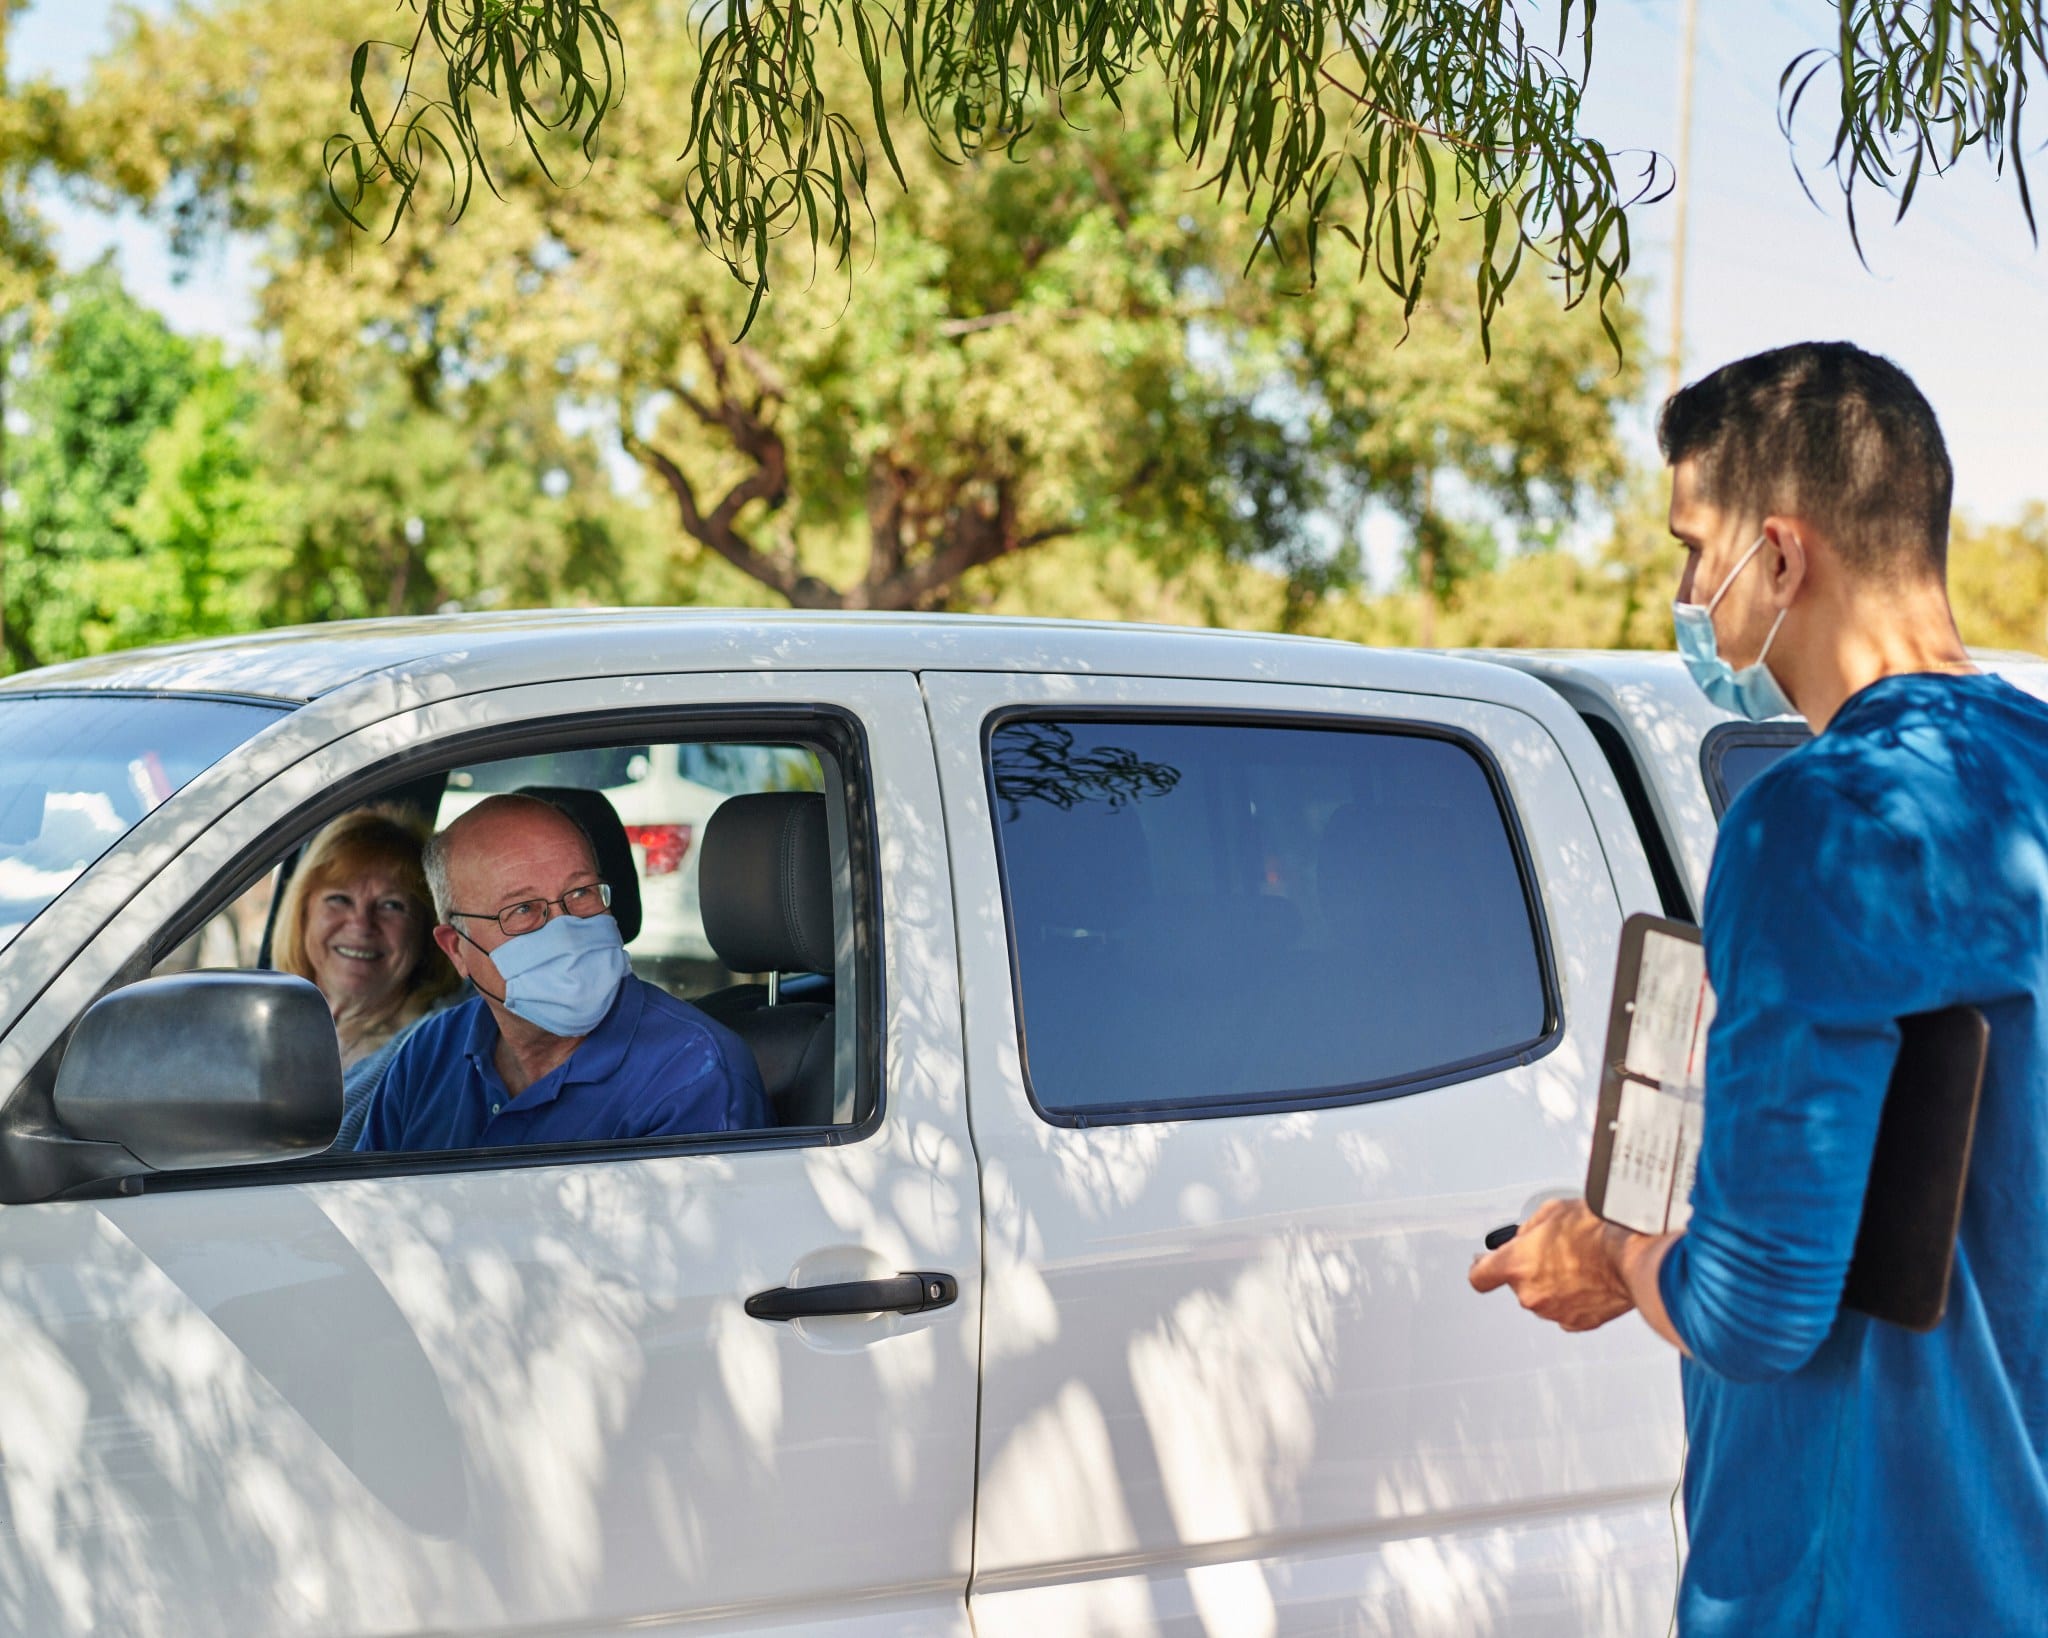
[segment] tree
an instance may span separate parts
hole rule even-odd
[[[247,441],[267,490],[274,553],[269,570],[250,584],[264,623],[540,603],[650,599],[694,591],[699,576],[667,572],[650,519],[614,494],[600,447],[561,416],[568,379],[544,344],[486,351],[470,337],[479,300],[498,323],[521,326],[515,266],[485,270],[454,240],[361,265],[344,225],[323,204],[311,90],[347,53],[339,37],[382,13],[379,4],[357,1],[342,27],[309,26],[303,9],[281,5],[186,11],[159,24],[136,20],[134,36],[105,62],[99,88],[78,103],[76,131],[92,165],[83,192],[109,207],[146,199],[187,250],[229,225],[276,236],[277,250],[258,296],[262,342],[250,363]]]
[[[4,640],[9,658],[18,667],[147,640],[157,617],[147,599],[138,597],[137,576],[149,572],[128,515],[146,483],[149,441],[174,417],[199,372],[192,347],[130,298],[104,264],[55,286],[48,330],[31,348],[17,403],[30,428],[15,444],[11,461],[10,558],[5,588]]]
[[[113,631],[117,641],[207,636],[254,629],[265,622],[283,557],[278,543],[285,493],[261,461],[253,430],[259,395],[248,371],[226,364],[212,345],[194,350],[192,384],[174,410],[149,436],[141,451],[142,481],[134,501],[111,520],[134,541],[135,556],[102,565],[99,599],[128,611],[130,623]]]
[[[17,84],[9,72],[8,46],[15,18],[26,8],[26,0],[0,0],[0,316],[18,313],[37,296],[54,267],[44,225],[30,195],[31,184],[40,171],[66,168],[76,159],[68,140],[63,93],[43,79]]]
[[[56,268],[45,226],[32,197],[32,185],[45,174],[63,174],[75,168],[79,158],[70,138],[64,94],[44,79],[18,83],[10,72],[9,47],[15,20],[26,7],[27,0],[0,0],[0,667],[5,667],[10,649],[5,628],[12,521],[7,511],[12,469],[5,427],[21,350]]]
[[[1967,642],[1985,647],[2048,653],[2048,507],[2037,501],[2027,506],[2012,524],[1984,525],[1961,519],[1952,532],[1949,557],[1949,585],[1961,632]]]
[[[1256,225],[1255,252],[1297,240],[1312,278],[1319,244],[1333,238],[1415,312],[1450,222],[1477,223],[1480,253],[1466,265],[1483,334],[1521,269],[1533,265],[1560,282],[1566,298],[1609,310],[1629,265],[1628,208],[1659,193],[1666,173],[1654,159],[1634,178],[1581,122],[1581,96],[1594,61],[1594,0],[1558,0],[1554,41],[1529,0],[1033,0],[792,0],[710,7],[701,14],[705,45],[667,146],[684,148],[688,221],[759,299],[768,288],[776,245],[793,236],[845,263],[878,201],[869,179],[878,168],[911,187],[916,133],[951,160],[1030,153],[1080,106],[1116,101],[1149,74],[1169,88],[1171,143]],[[628,79],[644,89],[645,45],[628,41],[618,0],[405,0],[410,26],[395,43],[366,38],[350,69],[352,130],[334,134],[325,153],[335,201],[354,222],[399,221],[431,189],[458,216],[479,184],[497,192],[518,148],[551,172],[597,164]],[[1828,46],[1801,54],[1782,78],[1784,126],[1808,100],[1839,109],[1830,163],[1855,227],[1858,192],[1874,188],[1905,212],[1922,180],[1976,153],[2013,175],[2021,208],[2033,228],[2024,116],[2029,77],[2048,71],[2048,12],[2025,0],[1838,0]]]
[[[1052,164],[903,150],[910,191],[876,199],[874,265],[791,290],[738,341],[752,297],[709,257],[676,253],[692,234],[690,180],[672,162],[662,121],[700,71],[681,0],[648,0],[618,18],[646,93],[606,126],[617,159],[567,191],[517,155],[496,171],[502,207],[368,254],[327,208],[305,158],[320,142],[334,65],[379,6],[335,7],[317,23],[280,0],[247,0],[162,22],[138,20],[84,103],[106,185],[169,210],[262,233],[272,247],[262,317],[311,461],[341,462],[327,515],[346,516],[350,494],[419,481],[441,428],[465,447],[508,436],[526,456],[487,467],[501,487],[551,463],[581,495],[598,445],[563,428],[606,427],[639,463],[681,537],[767,593],[804,606],[904,608],[973,601],[991,567],[1060,541],[1126,545],[1175,570],[1215,553],[1278,570],[1289,588],[1279,617],[1298,624],[1356,569],[1344,521],[1366,503],[1388,505],[1418,529],[1495,521],[1540,530],[1618,476],[1612,416],[1636,378],[1615,365],[1595,317],[1541,306],[1495,316],[1490,374],[1469,311],[1353,283],[1306,302],[1281,275],[1237,276],[1265,229],[1197,188],[1171,139],[1173,88],[1149,73],[1124,83],[1121,108],[1075,100],[1041,138]],[[1475,226],[1448,235],[1437,256],[1477,269],[1485,234]],[[387,587],[421,571],[393,561],[370,576]]]

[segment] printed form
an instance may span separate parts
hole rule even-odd
[[[1648,1234],[1683,1228],[1690,1217],[1690,1197],[1702,1133],[1706,1039],[1714,1014],[1714,998],[1706,977],[1703,948],[1697,943],[1652,930],[1645,933],[1634,999],[1629,1005],[1629,1030],[1620,1070],[1622,1081],[1602,1213],[1606,1219]]]

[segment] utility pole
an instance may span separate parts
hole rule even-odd
[[[1676,147],[1675,210],[1672,262],[1670,327],[1666,397],[1676,392],[1682,383],[1685,284],[1689,191],[1691,176],[1691,138],[1694,66],[1699,0],[1684,0],[1678,102],[1678,131]]]

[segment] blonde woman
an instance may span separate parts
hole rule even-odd
[[[399,810],[371,806],[342,815],[315,835],[286,889],[274,934],[274,966],[312,981],[328,1000],[340,1041],[344,1074],[344,1115],[335,1148],[352,1149],[371,1096],[406,1032],[458,989],[459,977],[430,937],[435,917],[420,860],[427,829]]]

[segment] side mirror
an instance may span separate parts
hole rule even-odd
[[[344,1103],[338,1039],[326,1001],[313,983],[274,972],[208,971],[146,979],[103,996],[79,1021],[57,1073],[52,1099],[58,1119],[74,1137],[119,1145],[150,1169],[165,1171],[275,1161],[316,1153],[333,1143]]]

